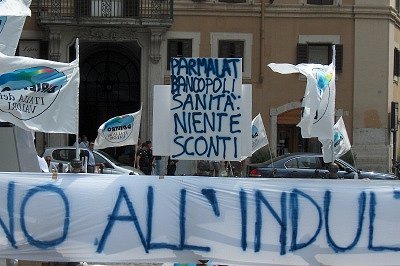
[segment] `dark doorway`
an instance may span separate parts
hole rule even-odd
[[[85,44],[84,54],[81,58],[80,66],[79,111],[79,135],[86,134],[89,140],[94,140],[97,135],[97,130],[100,125],[109,119],[116,116],[135,112],[140,109],[140,65],[138,52],[128,46],[120,44],[103,43],[101,44]],[[114,154],[109,154],[116,157],[121,153],[114,149]]]

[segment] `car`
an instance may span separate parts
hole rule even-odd
[[[329,172],[327,168],[328,164],[323,162],[323,158],[322,154],[314,153],[293,153],[291,154],[285,154],[274,158],[265,162],[252,164],[247,164],[247,176],[251,177],[280,178],[328,178]],[[336,159],[335,162],[339,167],[338,178],[347,179],[375,179],[394,180],[398,178],[394,175],[389,173],[382,173],[371,171],[364,171],[356,168],[352,165],[341,159]]]
[[[144,173],[138,169],[132,167],[121,163],[114,159],[106,153],[100,150],[93,150],[93,153],[96,164],[104,164],[103,174],[116,174],[139,175],[144,175]],[[56,164],[63,163],[63,172],[66,172],[69,168],[70,163],[72,159],[76,158],[76,147],[69,146],[67,147],[56,147],[46,148],[44,152],[42,157],[50,156],[52,161],[50,163],[58,165]]]

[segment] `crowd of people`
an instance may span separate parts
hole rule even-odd
[[[152,142],[148,140],[142,143],[139,140],[138,144],[125,146],[124,159],[123,163],[124,163],[142,171],[146,175],[163,175],[172,176],[176,175],[178,160],[174,159],[170,157],[154,156],[153,151]],[[239,162],[209,161],[205,160],[201,160],[196,163],[196,168],[195,175],[206,176],[241,176],[243,165]],[[74,142],[73,146],[80,148],[79,159],[82,169],[78,172],[97,173],[102,173],[104,166],[100,163],[96,163],[93,152],[94,146],[94,141],[89,141],[85,134],[78,138],[78,143]],[[38,156],[39,165],[42,172],[53,172],[51,171],[63,172],[63,165],[58,165],[52,162],[52,159],[49,155],[44,158]]]

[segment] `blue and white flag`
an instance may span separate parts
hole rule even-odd
[[[322,144],[322,150],[324,162],[332,162],[336,159],[339,158],[351,149],[351,145],[348,136],[344,122],[342,117],[341,116],[333,128],[334,133],[333,134],[333,138],[327,139],[318,139]],[[333,147],[331,146],[333,142]]]
[[[2,0],[0,3],[0,50],[3,54],[11,56],[14,55],[19,41],[20,37],[25,21],[26,16],[30,16],[31,14],[29,7],[31,3],[31,0]]]
[[[272,63],[268,65],[273,71],[283,74],[301,73],[307,77],[307,83],[305,92],[302,103],[302,113],[301,120],[298,125],[301,129],[302,138],[309,138],[316,137],[326,139],[330,139],[333,134],[333,129],[335,109],[335,95],[336,91],[335,84],[335,62],[333,61],[330,65],[312,64],[300,64],[296,65],[286,64],[280,64]],[[333,52],[333,59],[335,55],[335,52]]]
[[[138,143],[139,134],[141,121],[141,114],[142,108],[140,110],[134,113],[124,115],[115,117],[110,119],[101,125],[98,130],[98,135],[95,141],[94,148],[97,149],[101,149],[109,147],[117,147],[127,145],[134,145]]]
[[[252,153],[253,155],[256,151],[265,146],[268,145],[268,140],[264,125],[260,114],[258,114],[252,121]]]
[[[7,56],[0,53],[0,121],[10,122],[26,130],[38,131],[52,133],[67,133],[76,134],[78,129],[78,103],[79,73],[79,61],[78,59],[70,63],[64,63],[18,56]]]

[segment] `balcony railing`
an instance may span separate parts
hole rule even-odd
[[[41,20],[74,20],[94,18],[100,19],[104,18],[117,19],[145,19],[158,20],[173,19],[173,0],[38,0],[39,15]]]

